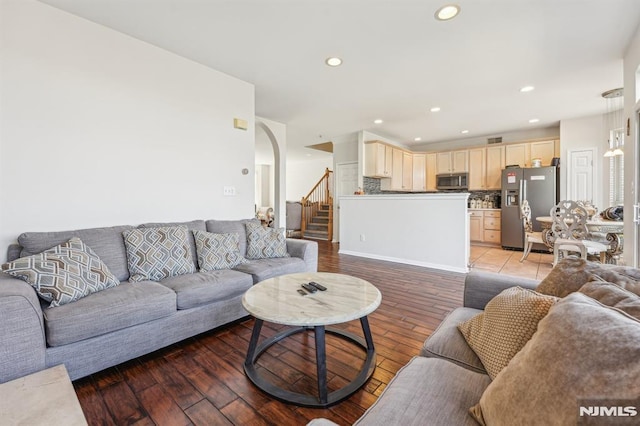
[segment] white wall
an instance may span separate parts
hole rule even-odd
[[[429,152],[462,148],[470,146],[477,146],[487,144],[487,138],[502,137],[504,143],[541,139],[557,139],[559,134],[559,129],[556,125],[551,127],[528,129],[523,129],[514,131],[498,133],[494,135],[486,135],[475,137],[470,137],[447,141],[414,145],[411,148],[412,151],[425,151]]]
[[[638,250],[638,239],[637,226],[632,222],[634,204],[639,203],[637,191],[639,167],[638,158],[638,145],[640,141],[638,117],[640,109],[640,83],[638,73],[640,66],[640,28],[638,28],[626,51],[624,58],[624,86],[625,104],[624,123],[629,119],[629,135],[625,141],[625,162],[624,166],[625,176],[625,198],[624,209],[626,216],[624,231],[625,237],[624,257],[627,265],[640,266],[640,250]]]
[[[307,194],[324,174],[326,169],[334,170],[333,161],[333,155],[321,153],[321,157],[304,161],[287,161],[286,198],[289,201],[298,201]]]
[[[467,208],[468,193],[406,194],[347,196],[340,197],[340,253],[440,269],[457,272],[467,272],[470,252],[469,219]]]
[[[5,258],[4,248],[22,232],[69,229],[157,221],[170,221],[213,218],[227,219],[253,216],[254,198],[254,86],[117,32],[38,2],[27,0],[1,0],[0,5],[0,64],[2,69],[0,111],[0,235],[1,259]],[[249,131],[233,129],[233,117],[248,120]],[[223,197],[223,188],[227,185],[236,187],[236,197]],[[251,172],[243,176],[242,168]]]
[[[605,202],[604,194],[608,194],[608,162],[605,169],[604,153],[607,147],[607,140],[606,131],[603,125],[603,116],[599,114],[590,116],[567,120],[562,120],[560,124],[561,158],[560,191],[560,199],[563,200],[567,198],[567,185],[568,179],[567,175],[569,158],[567,153],[572,150],[582,150],[591,148],[595,148],[594,165],[595,176],[598,187],[594,188],[594,204],[601,210],[608,206],[608,201]],[[606,185],[602,177],[606,175]]]

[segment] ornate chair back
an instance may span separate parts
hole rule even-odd
[[[588,218],[588,214],[585,208],[574,201],[570,200],[562,200],[550,210],[550,215],[553,220],[551,231],[553,235],[554,239],[560,238],[564,239],[583,240],[588,238],[588,230],[586,225]]]
[[[533,228],[531,220],[531,209],[528,200],[523,200],[522,204],[521,205],[521,215],[522,215],[524,231],[527,233],[529,233],[533,232]]]

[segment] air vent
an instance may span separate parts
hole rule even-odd
[[[492,138],[487,138],[488,144],[493,144],[502,143],[502,137],[496,137]]]

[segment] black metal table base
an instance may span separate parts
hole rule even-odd
[[[247,377],[259,388],[266,393],[281,401],[307,407],[313,407],[324,408],[335,404],[345,399],[358,390],[371,376],[375,368],[376,355],[367,318],[366,316],[360,319],[365,339],[350,333],[337,329],[323,326],[307,327],[295,327],[281,332],[257,345],[263,321],[256,318],[244,367]],[[277,386],[260,376],[256,370],[256,361],[269,347],[287,337],[308,330],[314,330],[316,347],[316,358],[318,382],[318,396],[293,392]],[[339,336],[360,346],[367,354],[362,368],[354,380],[342,388],[329,393],[327,389],[327,380],[325,332]]]

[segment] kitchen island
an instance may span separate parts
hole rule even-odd
[[[340,253],[463,273],[469,271],[468,264],[470,252],[469,220],[467,210],[468,193],[435,193],[433,194],[402,194],[342,196],[339,201],[339,231]]]

